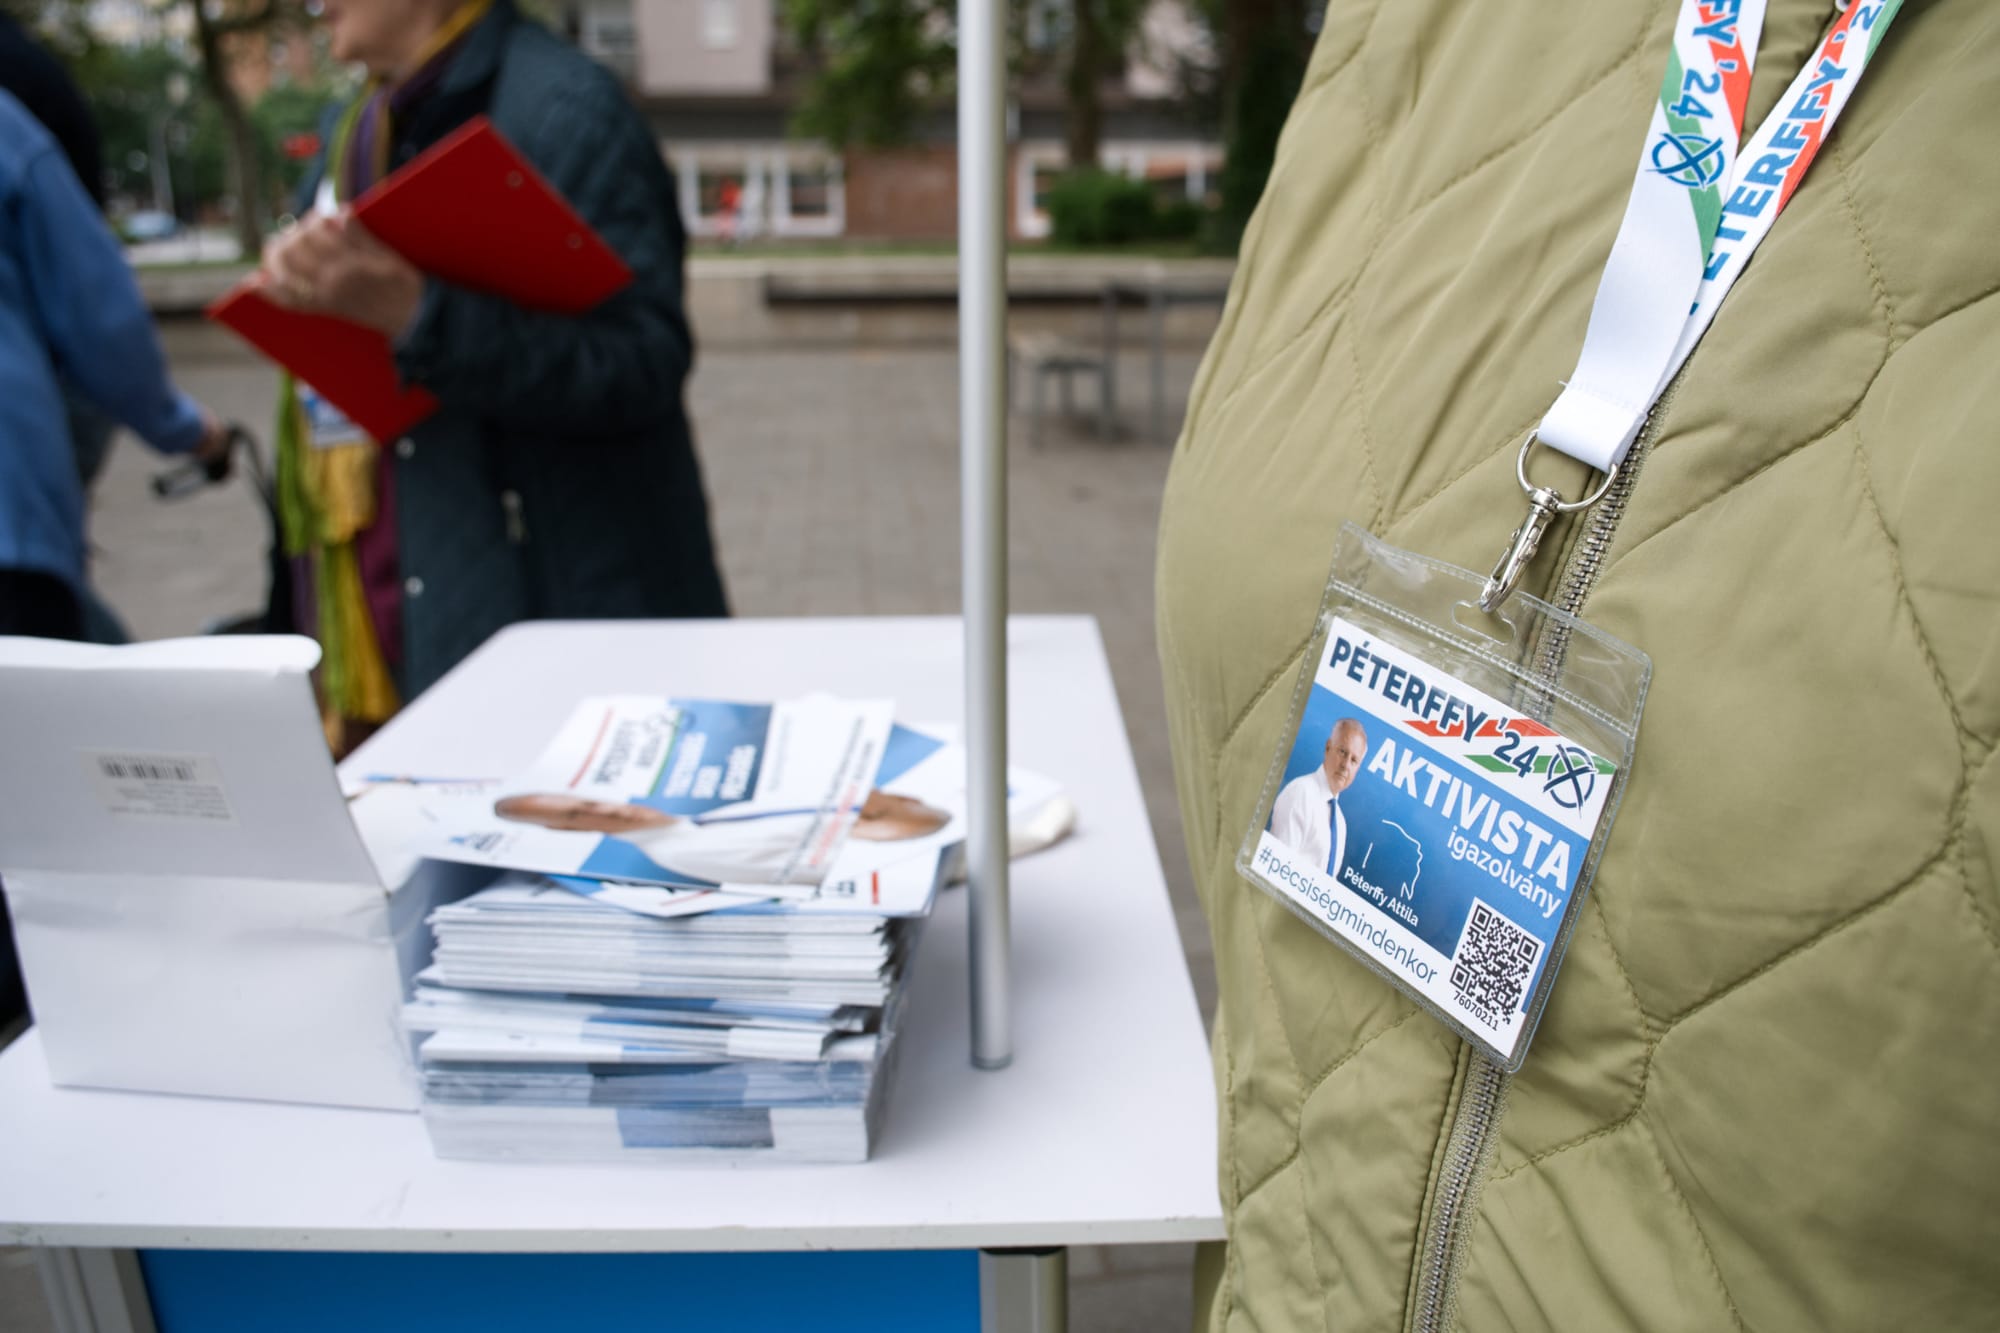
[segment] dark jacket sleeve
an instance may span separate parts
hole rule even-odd
[[[516,136],[517,146],[634,271],[632,284],[591,312],[576,316],[528,311],[505,300],[430,280],[415,323],[397,340],[397,362],[406,379],[430,388],[448,408],[502,420],[521,430],[610,435],[640,429],[679,409],[681,386],[692,365],[692,345],[682,306],[683,233],[670,176],[643,123],[609,76],[592,65],[593,77],[577,79],[550,94],[531,132]]]

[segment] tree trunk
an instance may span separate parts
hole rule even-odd
[[[1301,0],[1226,0],[1222,36],[1221,96],[1225,158],[1220,180],[1222,241],[1233,249],[1264,189],[1274,160],[1276,143],[1300,83],[1312,47]]]
[[[1066,103],[1065,130],[1067,165],[1072,170],[1095,168],[1099,162],[1102,128],[1101,84],[1108,64],[1108,44],[1098,0],[1072,0],[1074,28],[1065,80]]]
[[[203,0],[195,0],[188,6],[193,15],[204,85],[216,103],[227,133],[231,174],[237,202],[235,229],[244,258],[255,261],[261,251],[267,218],[258,143],[247,111],[228,76],[228,62],[222,47],[221,35]]]

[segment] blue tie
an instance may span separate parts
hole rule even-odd
[[[1337,806],[1337,797],[1329,799],[1329,829],[1330,837],[1327,870],[1329,877],[1338,878],[1340,845],[1339,831],[1339,816]]]

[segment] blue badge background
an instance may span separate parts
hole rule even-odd
[[[1433,809],[1365,766],[1339,802],[1348,828],[1343,871],[1351,867],[1387,896],[1406,903],[1418,917],[1416,925],[1393,917],[1447,959],[1453,956],[1476,896],[1543,941],[1543,967],[1562,923],[1561,910],[1548,918],[1506,882],[1480,870],[1476,863],[1453,860],[1447,838],[1460,824],[1443,816],[1444,789]],[[1516,810],[1570,846],[1571,883],[1584,864],[1589,842],[1541,815],[1491,781],[1463,768],[1412,730],[1366,706],[1314,684],[1287,762],[1284,782],[1306,774],[1322,762],[1327,733],[1342,717],[1353,717],[1366,728],[1368,761],[1375,759],[1385,738],[1393,738],[1399,752],[1416,751],[1486,796],[1500,800],[1502,810]],[[1413,895],[1405,899],[1398,889],[1412,870],[1413,850],[1397,825],[1422,847]],[[1355,904],[1386,910],[1341,878],[1340,887]],[[1474,833],[1464,833],[1474,845],[1488,847]],[[1505,862],[1519,871],[1519,863],[1509,856]],[[1429,788],[1427,775],[1419,781],[1420,790]]]

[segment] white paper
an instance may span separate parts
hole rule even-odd
[[[809,897],[825,877],[858,820],[889,736],[891,705],[886,701],[845,701],[822,696],[763,704],[616,695],[585,700],[530,769],[505,781],[490,795],[441,797],[430,806],[436,824],[416,845],[424,855],[499,867],[697,889],[723,888],[760,897]]]

